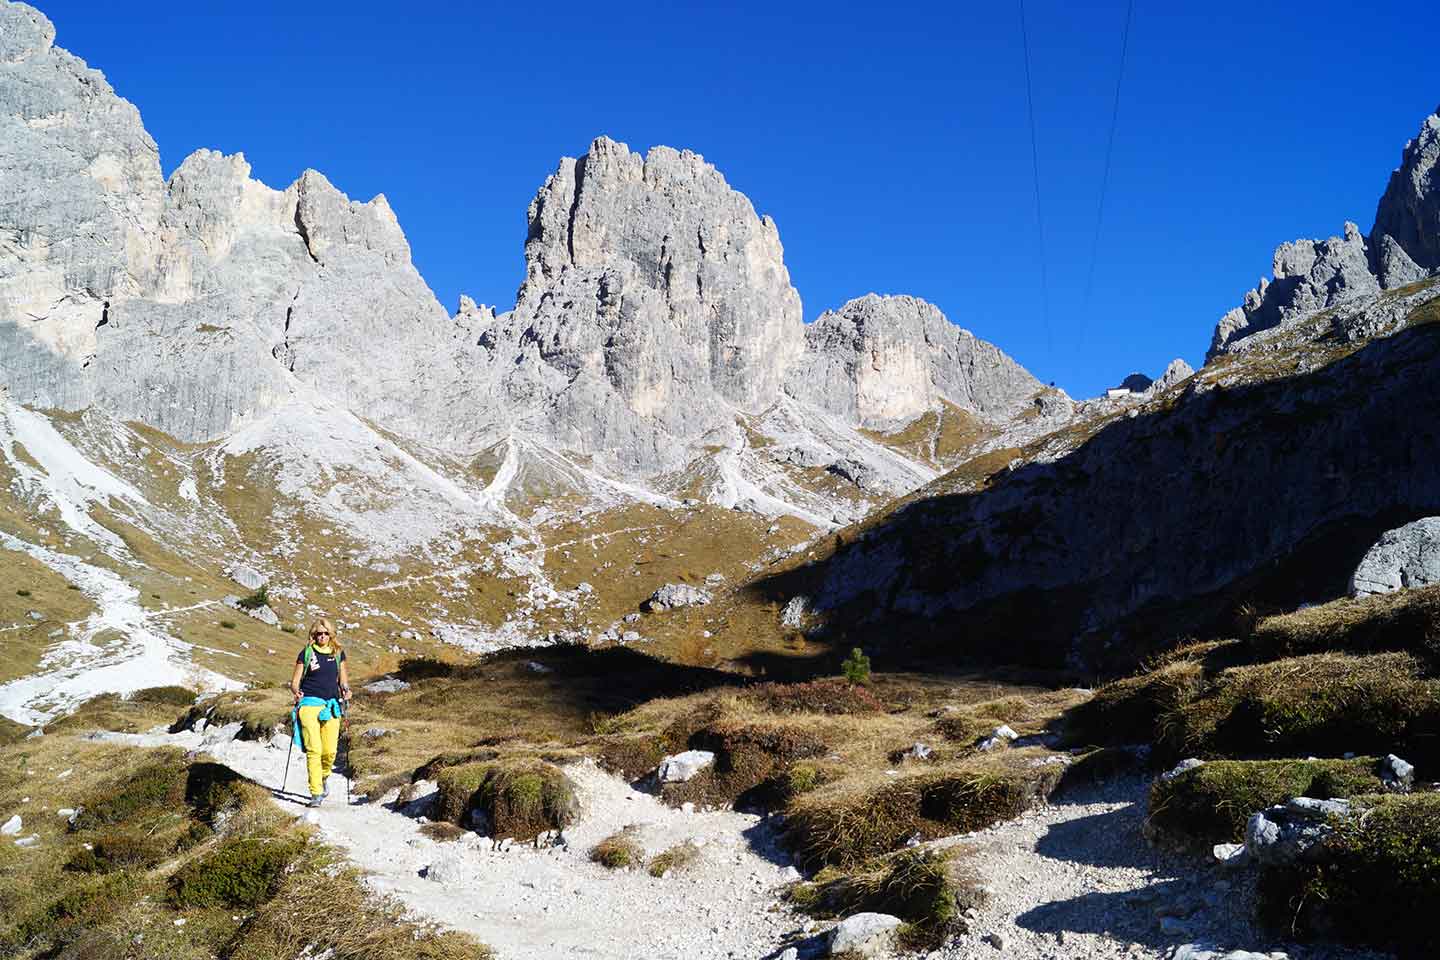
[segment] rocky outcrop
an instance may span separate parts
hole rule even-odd
[[[1244,338],[1331,307],[1418,281],[1440,267],[1440,188],[1436,171],[1440,158],[1440,111],[1424,120],[1419,135],[1405,146],[1400,167],[1394,171],[1377,209],[1375,224],[1367,241],[1355,224],[1346,222],[1343,236],[1322,241],[1299,240],[1281,245],[1274,254],[1272,280],[1262,279],[1257,287],[1245,295],[1244,302],[1224,315],[1215,328],[1206,362],[1230,350]]]
[[[824,314],[805,331],[806,353],[789,371],[785,389],[791,396],[868,427],[885,429],[905,424],[936,406],[941,399],[988,418],[1011,418],[1032,403],[1042,384],[998,348],[950,322],[938,308],[915,297],[868,294]]]
[[[1126,669],[1158,639],[1203,626],[1191,617],[1215,616],[1270,581],[1287,603],[1339,596],[1364,549],[1398,521],[1440,512],[1440,401],[1425,385],[1440,375],[1440,339],[1433,325],[1421,325],[1363,345],[1342,359],[1278,379],[1224,380],[1216,370],[1192,378],[1170,405],[1136,408],[1136,416],[1117,419],[1060,459],[1020,458],[998,468],[976,492],[955,476],[944,477],[883,518],[867,521],[863,530],[841,534],[833,557],[774,583],[774,601],[807,592],[841,648],[901,636],[960,655]],[[1276,565],[1296,561],[1315,545],[1303,575],[1285,577]],[[1284,364],[1287,373],[1302,365],[1303,351]]]
[[[1417,137],[1406,145],[1400,167],[1393,172],[1378,206],[1371,238],[1373,268],[1383,286],[1390,288],[1409,283],[1440,267],[1440,107],[1425,120]]]
[[[408,246],[383,195],[365,204],[352,202],[314,170],[280,192],[251,179],[245,157],[200,150],[186,159],[166,183],[161,179],[158,154],[134,107],[117,96],[101,75],[53,44],[54,28],[37,11],[20,4],[0,3],[0,31],[7,49],[0,70],[0,177],[7,185],[0,202],[0,223],[15,225],[11,241],[0,246],[0,372],[16,400],[38,406],[76,409],[97,404],[123,419],[140,420],[187,441],[214,439],[308,386],[405,435],[444,436],[455,429],[445,407],[462,396],[461,365],[445,353],[453,338],[453,326],[411,264]]]
[[[1275,250],[1272,268],[1274,280],[1264,280],[1245,296],[1244,303],[1226,314],[1216,328],[1207,360],[1221,353],[1234,342],[1259,331],[1278,326],[1293,318],[1312,314],[1322,309],[1380,291],[1379,280],[1370,272],[1369,255],[1364,238],[1355,223],[1346,222],[1343,236],[1321,241],[1299,240],[1283,244]]]

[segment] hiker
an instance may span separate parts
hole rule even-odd
[[[305,752],[311,798],[309,806],[317,808],[328,794],[327,780],[332,770],[338,749],[342,715],[351,695],[344,652],[329,618],[319,618],[310,626],[309,642],[297,658],[290,683],[295,705],[292,715],[294,743],[302,745]]]

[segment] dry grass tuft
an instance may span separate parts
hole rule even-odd
[[[1019,815],[1053,790],[1062,772],[1059,764],[1031,765],[1039,757],[1026,751],[1015,751],[1002,757],[983,757],[944,765],[921,772],[855,777],[797,796],[787,808],[787,840],[803,863],[812,868],[824,865],[853,866],[894,851],[913,838],[924,840],[959,832],[970,832]]]
[[[1200,694],[1206,674],[1201,664],[1193,660],[1183,659],[1168,663],[1153,671],[1105,685],[1098,690],[1090,700],[1079,704],[1066,713],[1062,729],[1065,742],[1075,745],[1116,746],[1141,742],[1149,743],[1161,741],[1163,724],[1179,709]]]
[[[700,849],[693,841],[687,840],[669,848],[652,858],[647,868],[648,873],[655,877],[662,877],[675,870],[683,869],[696,861],[700,855]]]
[[[1372,653],[1390,651],[1409,652],[1425,659],[1432,670],[1440,666],[1440,585],[1361,598],[1347,598],[1259,621],[1250,643],[1264,659],[1324,652]]]
[[[1400,752],[1422,766],[1440,760],[1440,681],[1429,679],[1422,663],[1408,653],[1389,653],[1361,656],[1326,653],[1224,670],[1202,694],[1174,710],[1164,734],[1176,753],[1201,756],[1270,757],[1322,755],[1346,751],[1369,754]]]
[[[644,860],[644,850],[636,838],[639,829],[632,825],[624,828],[603,839],[592,848],[589,854],[589,859],[611,870],[639,866]]]

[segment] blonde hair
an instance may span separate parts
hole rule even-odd
[[[334,625],[330,619],[325,617],[319,617],[309,626],[308,639],[312,644],[315,640],[316,632],[322,629],[329,634],[329,646],[338,653],[343,649]]]

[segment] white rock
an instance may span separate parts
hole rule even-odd
[[[253,591],[258,590],[267,583],[267,578],[253,568],[243,564],[234,564],[224,572],[235,583]]]
[[[657,770],[657,776],[661,783],[686,782],[714,763],[715,755],[712,751],[691,750],[663,758]]]
[[[1179,762],[1169,771],[1161,775],[1160,779],[1167,782],[1175,779],[1187,772],[1203,765],[1205,761],[1197,758],[1188,758]]]
[[[877,957],[889,952],[893,945],[896,932],[903,922],[899,917],[880,913],[867,912],[854,915],[843,920],[826,934],[829,955],[834,956],[848,953],[862,957]]]
[[[23,825],[22,818],[16,813],[0,827],[0,835],[9,836],[18,835]]]
[[[1440,582],[1440,517],[1427,517],[1386,532],[1367,552],[1352,575],[1350,583],[1350,595],[1357,596],[1391,592],[1405,588],[1419,588]]]

